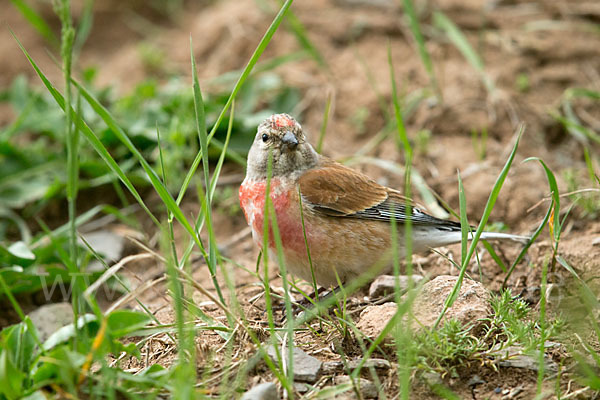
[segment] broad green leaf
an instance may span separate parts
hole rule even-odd
[[[35,256],[23,241],[19,241],[14,243],[8,247],[8,251],[13,255],[18,258],[29,260],[35,260]]]
[[[50,350],[62,343],[66,342],[75,336],[74,324],[70,324],[60,329],[53,334],[45,341],[43,345],[45,350]],[[96,316],[92,314],[86,314],[79,317],[77,327],[78,325],[78,329],[83,329],[84,325],[91,323],[98,325]]]
[[[108,327],[110,332],[113,337],[122,337],[147,325],[150,321],[150,317],[146,314],[128,310],[117,310],[110,313],[107,317]]]
[[[0,394],[3,394],[9,400],[21,398],[23,391],[23,385],[26,375],[18,369],[10,359],[7,349],[5,349],[0,352]]]

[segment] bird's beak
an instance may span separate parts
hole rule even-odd
[[[295,150],[299,143],[298,140],[294,134],[290,131],[286,131],[284,135],[281,140],[285,147],[289,148],[291,150]]]

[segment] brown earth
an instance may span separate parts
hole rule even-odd
[[[576,86],[600,90],[600,4],[593,0],[485,1],[440,0],[414,2],[421,17],[443,102],[421,101],[405,118],[409,137],[427,129],[431,137],[415,154],[414,171],[454,209],[459,209],[456,170],[460,170],[466,192],[468,214],[474,223],[482,213],[490,191],[512,147],[520,122],[527,126],[514,163],[489,221],[502,222],[514,233],[529,234],[535,230],[547,210],[549,189],[543,169],[537,162],[520,163],[528,157],[541,157],[556,174],[561,192],[568,191],[563,171],[571,169],[586,179],[582,143],[567,132],[551,115],[559,113],[563,91]],[[291,7],[329,67],[323,68],[309,58],[276,68],[287,84],[301,89],[304,97],[295,111],[314,143],[318,135],[327,98],[332,95],[332,110],[323,149],[326,154],[338,159],[366,150],[364,155],[401,164],[405,163],[392,136],[370,149],[374,137],[386,124],[378,99],[384,100],[389,113],[392,95],[387,55],[389,43],[400,91],[410,95],[430,84],[398,1],[303,0]],[[169,18],[139,1],[97,1],[92,32],[80,56],[79,66],[99,65],[98,83],[114,85],[124,92],[148,76],[183,75],[189,79],[189,37],[191,33],[202,86],[210,92],[212,78],[229,71],[243,68],[274,15],[274,9],[261,11],[256,2],[246,0],[186,4],[183,11]],[[2,18],[0,87],[7,86],[18,73],[35,76],[6,27],[10,27],[54,83],[60,81],[60,73],[47,54],[48,47],[12,7],[5,7]],[[496,391],[524,387],[514,398],[531,398],[535,394],[536,373],[512,369],[494,370],[491,366],[474,365],[461,369],[458,377],[445,377],[444,383],[463,398],[505,398]],[[600,266],[600,223],[588,218],[576,207],[568,218],[559,253],[586,279],[592,279]],[[247,227],[240,212],[233,216],[217,212],[214,216],[218,243],[228,243],[222,253],[250,271],[254,270],[258,251],[247,234],[232,243],[231,238]],[[431,29],[432,9],[439,9],[457,24],[484,61],[486,72],[497,88],[489,94],[476,71],[447,39]],[[540,286],[541,267],[551,253],[549,234],[546,229],[507,283],[515,294]],[[237,294],[249,321],[264,329],[264,301],[256,278],[232,264],[227,264],[235,281]],[[152,341],[141,351],[149,357],[122,365],[125,369],[142,367],[150,361],[170,365],[176,352],[174,344],[162,339]],[[475,266],[469,273],[491,290],[499,290],[505,275],[487,253],[480,252],[481,270]],[[295,341],[306,351],[323,360],[340,359],[328,340],[301,333]],[[162,282],[141,297],[164,323],[174,320]],[[302,49],[289,28],[282,26],[263,55],[264,59]],[[430,276],[459,272],[440,255],[414,256],[419,273]],[[367,162],[354,165],[387,185],[400,187],[404,177]],[[164,54],[165,69],[153,72],[140,58],[139,43],[150,44]],[[144,263],[128,269],[133,281],[144,282],[162,275],[163,266]],[[223,339],[211,331],[199,334],[200,361],[215,356],[210,350],[223,345]],[[574,107],[584,122],[599,129],[600,108],[581,100]],[[488,131],[486,158],[481,159],[473,145],[472,132]],[[520,252],[518,245],[506,244],[494,246],[507,265]],[[212,286],[205,265],[198,263],[194,276],[206,289]],[[391,397],[398,392],[395,372],[382,377]],[[423,382],[415,381],[415,397],[435,397]],[[241,358],[251,355],[254,350],[243,337],[237,339]],[[57,30],[58,24],[49,6],[39,3],[40,10]],[[460,247],[452,246],[441,251],[457,260],[460,256]],[[14,118],[9,110],[0,107],[0,125]],[[184,204],[184,211],[197,213],[198,204],[192,198]],[[273,378],[259,368],[251,383]],[[561,282],[568,276],[556,267],[550,278]],[[467,381],[478,374],[486,383],[471,388]],[[188,241],[184,233],[177,231],[178,249],[183,249]],[[598,145],[589,144],[598,171]],[[203,305],[208,314],[223,317],[218,309]],[[225,176],[237,177],[241,171],[231,166]],[[272,284],[276,291],[281,281],[274,271]],[[194,298],[200,305],[208,299],[194,292]],[[572,199],[563,197],[563,211]],[[565,395],[568,379],[560,381]],[[142,239],[151,243],[152,233]],[[546,389],[553,391],[552,381]]]

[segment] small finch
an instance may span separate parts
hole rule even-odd
[[[289,273],[312,283],[311,262],[317,284],[324,287],[338,286],[338,277],[343,284],[357,277],[392,253],[392,218],[398,222],[398,240],[397,247],[400,258],[405,256],[403,223],[409,218],[412,222],[412,244],[414,253],[462,241],[460,223],[435,218],[412,206],[410,218],[407,214],[406,199],[399,191],[380,185],[365,175],[317,153],[307,141],[299,123],[286,113],[271,116],[259,125],[257,133],[248,155],[247,172],[239,191],[240,202],[254,239],[260,248],[263,244],[263,229],[269,155],[272,153],[270,189],[270,196],[275,213],[287,269]],[[508,239],[522,241],[525,237],[501,233],[483,232],[481,239]],[[271,229],[269,236],[268,251],[275,260],[276,246]],[[306,244],[311,256],[309,261]]]

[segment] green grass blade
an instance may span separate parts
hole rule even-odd
[[[326,103],[321,127],[319,137],[316,148],[317,152],[321,154],[324,139],[327,131],[328,122],[332,99],[332,95],[333,94],[329,93]]]
[[[60,44],[58,39],[50,27],[46,22],[37,12],[27,5],[26,1],[20,0],[11,0],[12,3],[35,30],[39,33],[52,45],[57,47]]]
[[[421,60],[429,77],[431,88],[438,96],[441,100],[441,91],[438,85],[432,61],[428,51],[426,50],[425,40],[420,27],[420,23],[417,15],[412,0],[403,0],[404,10],[408,17],[411,32],[415,40]]]
[[[555,241],[558,241],[560,234],[561,230],[560,215],[560,195],[557,182],[555,177],[553,173],[544,161],[539,158],[535,157],[531,157],[524,160],[523,162],[526,162],[534,160],[539,162],[543,167],[547,177],[548,183],[549,184],[554,207],[552,215],[552,219],[550,222],[550,227],[551,233]]]
[[[505,273],[509,272],[508,271],[507,267],[495,251],[491,244],[485,240],[483,240],[482,243],[485,248],[496,263],[502,270]]]
[[[457,171],[458,182],[459,202],[460,213],[461,233],[461,263],[463,263],[466,258],[467,254],[468,239],[468,235],[470,228],[468,221],[466,209],[466,198],[461,176],[459,171]]]
[[[208,137],[208,141],[210,142],[225,115],[243,84],[246,80],[260,57],[268,45],[274,34],[280,25],[284,16],[294,0],[287,0],[281,8],[258,45],[236,83],[227,101],[217,119]],[[193,162],[185,178],[180,191],[177,197],[177,203],[179,205],[199,165],[203,154],[199,152]]]
[[[222,149],[221,154],[214,169],[213,175],[211,179],[210,189],[209,194],[211,201],[212,201],[220,173],[226,156],[229,143],[232,131],[233,124],[235,111],[235,101],[233,101],[230,110],[229,121],[226,136],[225,142]]]
[[[268,326],[273,338],[275,338],[276,325],[274,319],[269,277],[269,247],[272,235],[274,242],[279,235],[279,231],[275,236],[276,225],[275,214],[271,212],[272,205],[270,192],[272,173],[273,156],[271,150],[268,155],[267,172],[267,180],[265,190],[265,198],[263,216],[263,228],[262,257],[264,268],[264,277],[263,282],[265,289],[265,305],[267,312]],[[290,381],[286,378],[285,371],[282,372],[280,381],[291,398],[293,395],[292,386]],[[287,292],[284,300],[286,303],[286,315],[291,315],[291,306],[288,294]],[[288,347],[289,353],[289,360],[293,359],[292,355],[293,347],[293,336],[289,336],[291,343]],[[281,355],[276,344],[274,344],[280,368],[283,364]],[[280,237],[279,238],[279,244],[276,244],[277,248],[277,257],[282,257]],[[291,325],[293,335],[293,319],[288,317],[287,325],[288,333]],[[282,276],[285,275],[285,263],[280,266]],[[284,276],[284,282],[286,282],[286,276]]]
[[[84,0],[83,9],[81,14],[79,18],[79,21],[73,49],[74,54],[77,56],[79,55],[84,44],[88,38],[92,28],[93,22],[93,12],[94,0]]]
[[[67,171],[66,194],[68,206],[69,226],[69,255],[73,265],[73,271],[77,272],[73,277],[74,282],[71,300],[73,308],[73,324],[77,322],[80,313],[84,312],[84,302],[83,295],[86,285],[81,275],[82,270],[78,262],[78,237],[76,227],[76,202],[78,189],[79,167],[79,130],[73,126],[72,113],[67,111],[72,109],[71,71],[72,67],[72,55],[75,32],[72,22],[69,0],[63,0],[55,2],[54,6],[61,22],[61,52],[63,76],[65,87],[65,120],[67,144],[67,158],[66,167]],[[80,97],[78,96],[77,116],[81,114]],[[76,350],[79,333],[75,338],[73,345]]]
[[[593,160],[592,159],[589,152],[588,146],[584,147],[584,157],[589,177],[592,183],[594,183],[600,186],[600,179],[594,170]]]
[[[209,234],[208,249],[208,257],[206,260],[211,276],[213,284],[222,303],[226,304],[224,297],[216,276],[217,270],[217,244],[214,235],[211,212],[211,201],[212,197],[210,193],[210,169],[208,157],[208,135],[206,129],[205,110],[199,83],[191,38],[190,39],[190,51],[192,71],[194,101],[196,120],[196,126],[201,148],[204,183],[206,189],[202,194],[202,206],[204,219],[207,230]],[[198,190],[202,191],[201,185],[199,185]],[[224,155],[225,149],[222,153]]]
[[[396,126],[399,140],[404,150],[406,159],[412,159],[412,149],[408,139],[404,122],[402,114],[398,95],[396,82],[392,60],[391,47],[388,42],[388,62],[390,70],[390,74],[392,89],[392,93],[393,105],[396,121]]]
[[[411,218],[412,214],[411,191],[411,177],[413,152],[407,135],[398,95],[390,45],[388,42],[388,60],[392,89],[392,100],[396,125],[398,147],[402,146],[405,158],[404,179],[404,194],[407,199],[405,205],[407,218],[403,225],[406,273],[409,277],[408,291],[413,294],[412,275],[412,259],[413,251],[412,234],[413,230]],[[411,369],[414,350],[411,339],[412,333],[410,329],[411,323],[410,314],[402,323],[393,328],[399,365],[398,372],[398,378],[401,389],[400,398],[405,399],[410,398],[410,391]],[[392,218],[392,240],[394,240],[393,253],[394,258],[393,265],[395,278],[395,296],[398,307],[398,315],[403,306],[410,305],[409,300],[400,301],[401,297],[399,286],[399,247],[396,220]]]
[[[526,254],[531,245],[535,242],[548,222],[551,215],[554,209],[554,201],[553,199],[545,216],[540,224],[525,246],[523,248],[517,257],[513,262],[507,273],[507,274],[503,282],[502,289],[506,288],[508,280],[512,274],[517,265],[522,259]]]
[[[577,139],[585,143],[586,138],[591,140],[596,143],[600,143],[600,135],[588,128],[579,123],[577,119],[574,118],[574,114],[569,113],[569,108],[565,106],[564,108],[567,114],[572,114],[566,118],[559,115],[553,115],[553,117],[565,127],[569,133],[570,133]]]
[[[289,10],[287,14],[287,21],[293,33],[301,47],[305,49],[308,54],[310,54],[320,67],[324,68],[329,71],[329,67],[325,59],[321,54],[317,48],[310,39],[308,35],[304,26],[297,16],[294,14],[292,10]],[[282,5],[283,1],[279,1],[280,5]]]
[[[584,88],[570,88],[565,91],[564,96],[568,99],[584,97],[593,100],[600,100],[600,91]]]
[[[70,111],[73,115],[74,121],[81,133],[86,137],[92,146],[109,167],[119,178],[132,194],[136,200],[157,226],[160,226],[160,223],[154,216],[145,204],[143,200],[135,188],[120,167],[97,137],[89,127],[71,107]],[[39,68],[13,32],[13,36],[21,49],[49,92],[53,97],[61,109],[66,110],[64,98],[54,87]]]
[[[450,40],[458,49],[473,68],[477,71],[489,94],[493,93],[495,89],[494,83],[485,71],[485,69],[483,61],[469,43],[467,39],[457,26],[447,17],[443,13],[436,11],[433,15],[434,24],[444,31]]]
[[[514,145],[510,155],[499,175],[493,187],[487,202],[480,222],[474,235],[466,256],[462,263],[457,282],[445,302],[443,308],[434,325],[435,330],[438,326],[447,310],[454,302],[457,298],[469,263],[489,218],[501,189],[515,157],[519,142],[525,127],[521,125]]]
[[[138,161],[146,173],[152,185],[167,209],[171,212],[184,228],[194,239],[199,249],[204,253],[204,248],[196,234],[194,229],[185,216],[162,182],[154,169],[152,168],[133,144],[129,138],[116,122],[108,110],[95,99],[85,88],[75,81],[73,82],[83,96],[93,109],[114,133],[117,138],[124,144]]]

